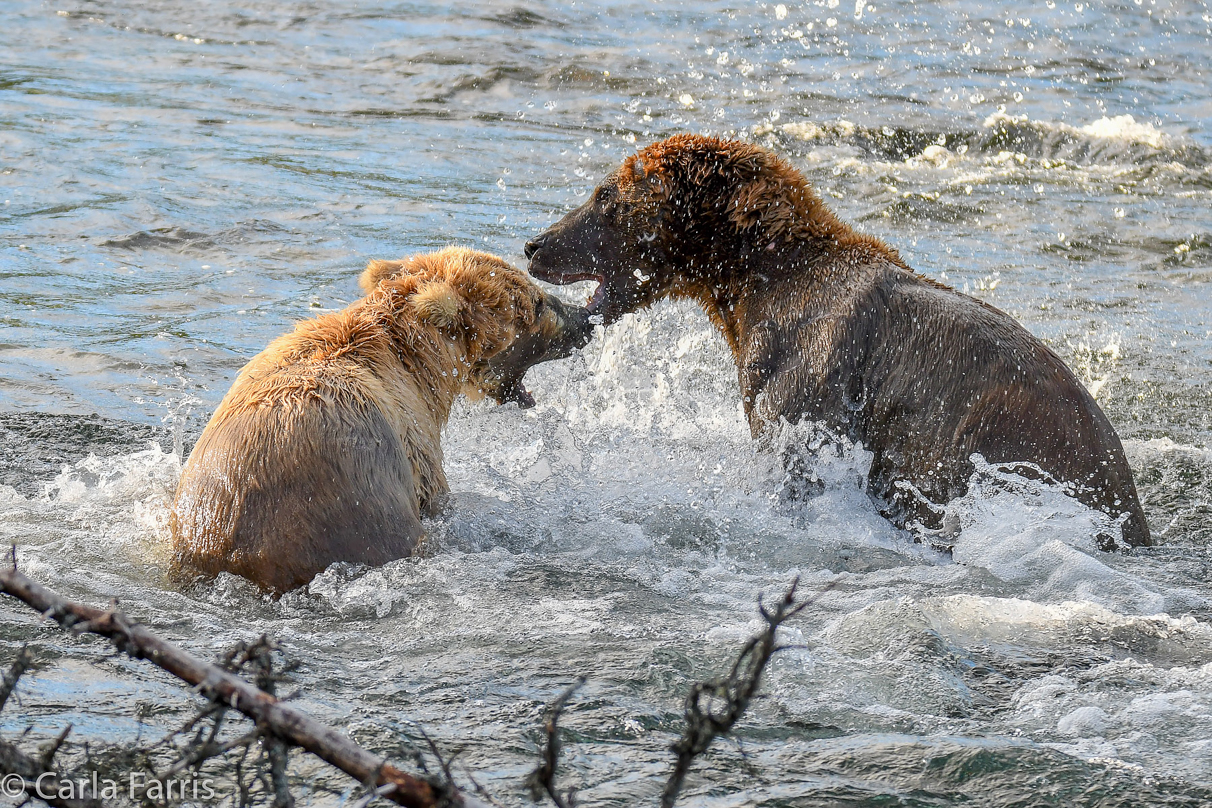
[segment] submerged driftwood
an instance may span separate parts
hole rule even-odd
[[[249,794],[241,779],[241,767],[250,747],[260,740],[265,753],[267,774],[262,777],[275,808],[294,808],[286,776],[286,758],[290,748],[299,747],[352,777],[364,786],[368,796],[356,804],[361,808],[379,797],[412,808],[489,808],[488,803],[455,787],[448,764],[429,742],[445,777],[411,775],[356,744],[348,737],[277,698],[271,656],[274,646],[267,639],[235,648],[222,660],[226,667],[202,661],[130,619],[114,604],[104,610],[70,601],[19,572],[15,565],[0,571],[0,590],[76,634],[91,633],[108,638],[119,650],[136,659],[145,659],[182,680],[210,702],[199,714],[162,742],[196,730],[195,741],[164,775],[170,776],[241,748],[245,755],[235,762],[242,806],[250,803]],[[726,675],[694,684],[685,704],[686,727],[681,738],[670,747],[677,759],[659,800],[662,808],[673,808],[693,762],[706,751],[716,737],[728,734],[747,709],[771,657],[780,650],[776,635],[781,624],[814,603],[817,597],[796,600],[798,577],[771,609],[758,602],[765,628],[748,640]],[[90,790],[66,799],[35,792],[34,783],[41,774],[53,773],[53,759],[70,731],[70,726],[35,759],[21,751],[16,745],[0,740],[0,772],[21,776],[27,796],[63,808],[98,808],[104,804]],[[550,707],[542,726],[546,741],[541,760],[526,782],[536,803],[546,795],[559,808],[575,806],[573,791],[561,794],[554,783],[560,751],[557,720],[584,678],[579,678]],[[229,742],[216,741],[227,710],[234,710],[254,721],[255,729]],[[31,660],[25,649],[0,683],[0,710]],[[236,674],[247,666],[255,672],[256,685]],[[209,735],[198,728],[207,718],[213,722]]]

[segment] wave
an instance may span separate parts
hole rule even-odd
[[[541,403],[531,411],[462,402],[447,431],[446,464],[454,492],[449,513],[430,523],[434,554],[371,568],[336,564],[306,587],[274,603],[231,576],[183,593],[166,582],[166,513],[180,470],[180,457],[157,446],[76,461],[32,496],[0,491],[3,539],[17,542],[23,567],[91,600],[121,594],[156,621],[175,626],[185,613],[209,626],[236,609],[260,630],[285,635],[304,648],[330,648],[327,631],[377,636],[389,653],[440,665],[450,646],[470,647],[486,665],[517,664],[511,649],[534,645],[579,660],[585,642],[621,644],[633,658],[648,659],[675,638],[693,637],[712,654],[725,654],[754,629],[753,597],[800,575],[806,592],[833,580],[837,585],[784,639],[795,646],[772,667],[767,685],[780,716],[760,720],[820,728],[820,738],[871,733],[1026,735],[1035,755],[1050,747],[1084,760],[1107,759],[1199,779],[1207,776],[1205,758],[1184,753],[1212,732],[1212,628],[1192,614],[1208,611],[1203,588],[1178,580],[1148,553],[1129,556],[1097,552],[1093,540],[1108,520],[1053,488],[987,465],[977,470],[970,493],[947,507],[958,530],[950,559],[887,524],[867,498],[862,482],[869,456],[859,448],[825,441],[810,424],[787,428],[779,440],[816,446],[809,472],[820,488],[808,501],[780,495],[791,482],[772,453],[755,451],[739,414],[722,346],[692,308],[677,305],[623,319],[602,342],[565,365],[545,368],[532,386]],[[1129,443],[1131,457],[1208,457],[1207,449],[1161,440]],[[671,345],[671,351],[634,351],[650,344]]]
[[[38,412],[0,412],[0,485],[10,486],[16,491],[27,496],[34,495],[42,491],[47,481],[61,474],[65,468],[91,455],[116,455],[144,448],[150,443],[171,447],[174,437],[169,429],[92,415],[86,416],[66,415]]]
[[[241,223],[214,233],[195,231],[180,226],[164,227],[138,231],[127,235],[104,239],[97,246],[137,251],[148,250],[164,250],[181,253],[205,253],[219,246],[241,245],[249,241],[279,240],[290,231],[273,221],[259,219]]]
[[[867,127],[845,120],[828,122],[794,121],[779,125],[769,124],[754,128],[753,135],[774,137],[784,148],[794,148],[797,143],[850,147],[867,159],[905,161],[942,165],[963,157],[988,159],[1006,155],[1020,155],[1031,160],[1062,163],[1073,166],[1143,168],[1176,164],[1201,175],[1212,165],[1212,155],[1198,145],[1170,135],[1148,123],[1137,122],[1132,115],[1105,117],[1077,127],[1063,122],[1033,121],[1026,117],[996,113],[985,119],[979,129],[950,131],[889,126]]]

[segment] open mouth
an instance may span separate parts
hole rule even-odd
[[[550,281],[559,285],[566,285],[582,281],[595,281],[597,285],[586,304],[586,309],[590,315],[598,314],[605,303],[607,297],[605,279],[604,274],[583,272],[561,276]]]
[[[513,403],[517,403],[520,409],[529,409],[536,406],[536,401],[532,394],[525,387],[519,380],[512,388],[499,402],[500,404]]]
[[[489,395],[500,405],[515,403],[522,409],[528,409],[536,406],[536,399],[523,383],[521,377],[517,377],[502,381],[497,390]]]
[[[586,304],[586,309],[591,316],[599,313],[606,300],[606,286],[604,277],[600,275],[595,275],[588,279],[596,280],[598,284]]]
[[[589,280],[597,282],[597,286],[585,305],[590,315],[598,314],[606,302],[607,294],[604,274],[593,272],[573,272],[565,273],[544,268],[539,261],[541,250],[528,250],[527,256],[530,260],[529,271],[532,276],[546,282],[562,286]]]

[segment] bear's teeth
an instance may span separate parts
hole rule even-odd
[[[605,300],[606,296],[606,286],[604,281],[600,281],[598,285],[586,304],[586,308],[591,314],[595,312],[601,307]]]
[[[536,406],[536,401],[531,393],[519,382],[517,386],[515,396],[513,400],[518,404],[520,409],[528,409]]]

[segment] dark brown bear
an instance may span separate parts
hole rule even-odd
[[[1152,543],[1119,437],[1086,389],[1054,353],[1002,311],[912,272],[893,249],[837,220],[795,169],[771,152],[750,144],[681,134],[648,147],[607,177],[587,202],[525,246],[532,276],[559,285],[592,278],[600,283],[588,307],[607,324],[666,297],[697,300],[726,339],[736,361],[745,410],[755,437],[768,434],[782,419],[823,421],[831,430],[860,442],[874,454],[868,486],[884,514],[901,526],[915,520],[937,528],[938,512],[913,493],[908,483],[933,503],[945,503],[966,492],[976,452],[992,463],[1029,462],[1062,483],[1083,503],[1123,520],[1123,540],[1134,547]]]

